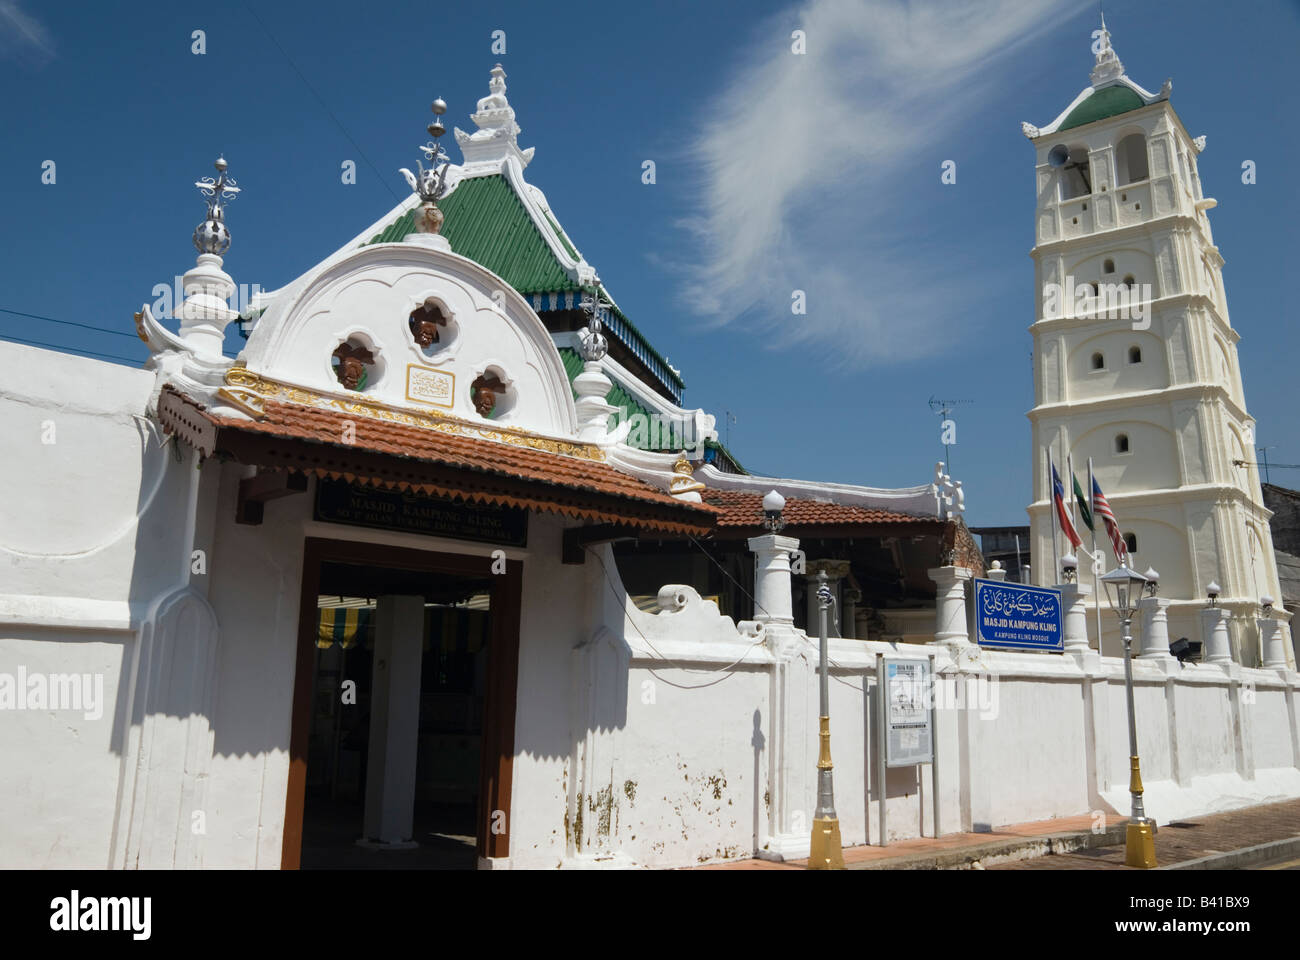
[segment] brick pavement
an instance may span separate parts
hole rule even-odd
[[[1155,839],[1157,865],[1165,866],[1278,840],[1300,836],[1300,799],[1287,802],[1251,807],[1225,813],[1193,818],[1160,826]],[[1092,870],[1105,869],[1129,870],[1124,863],[1125,852],[1122,844],[1002,864],[988,868],[993,870],[1036,869]]]
[[[1095,821],[1091,813],[1075,816],[1003,826],[989,832],[948,834],[938,838],[923,838],[895,841],[886,846],[855,846],[844,848],[844,858],[847,866],[894,859],[904,861],[915,856],[984,845],[994,841],[1041,837],[1070,832],[1091,832]],[[754,858],[705,865],[691,869],[712,870],[721,869],[772,870],[807,869],[807,859],[777,862]]]
[[[1300,799],[1174,822],[1160,827],[1155,840],[1157,862],[1163,866],[1300,835]],[[923,838],[894,842],[887,846],[857,846],[844,849],[845,863],[850,868],[893,867],[908,868],[919,858],[951,851],[970,850],[999,841],[1011,842],[1071,833],[1091,833],[1095,822],[1091,814],[1000,827],[991,832],[950,834],[939,838]],[[1124,864],[1125,850],[1122,842],[1069,853],[1054,853],[985,867],[990,870],[1045,869],[1087,870],[1104,869],[1132,870]],[[772,862],[755,858],[704,865],[692,869],[711,870],[776,870],[807,869],[807,860]]]

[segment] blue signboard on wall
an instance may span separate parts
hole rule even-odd
[[[975,583],[975,612],[977,639],[980,646],[1063,652],[1063,626],[1060,592],[1055,589],[976,578]]]

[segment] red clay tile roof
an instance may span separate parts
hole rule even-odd
[[[848,505],[841,505],[817,500],[788,498],[783,513],[787,527],[833,527],[898,523],[942,523],[936,517],[922,517],[879,509]],[[700,492],[704,503],[722,508],[717,521],[719,527],[760,527],[763,519],[762,493],[728,490],[707,490]]]
[[[629,523],[666,531],[702,533],[712,528],[717,508],[681,502],[657,488],[601,462],[432,429],[269,400],[264,404],[265,416],[257,421],[215,415],[168,385],[158,404],[165,431],[178,433],[207,457],[221,452],[245,463],[466,500],[524,507],[612,523]],[[343,441],[346,424],[355,432],[351,444]]]

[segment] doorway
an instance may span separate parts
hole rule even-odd
[[[494,575],[491,559],[310,538],[306,541],[282,866],[289,868],[452,869],[477,867],[479,858],[508,856],[509,799],[517,672],[520,562],[509,562]]]

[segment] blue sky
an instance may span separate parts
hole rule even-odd
[[[450,125],[465,127],[498,59],[507,69],[510,100],[535,158],[527,172],[621,305],[687,379],[687,402],[714,411],[736,454],[751,471],[890,487],[926,482],[942,452],[931,396],[961,400],[951,470],[967,487],[968,524],[1023,523],[1030,489],[1031,324],[1033,317],[1033,152],[1018,123],[1048,124],[1088,82],[1097,4],[1050,0],[959,2],[657,3],[608,3],[362,4],[352,2],[60,4],[0,0],[0,77],[6,149],[0,153],[2,308],[123,331],[125,337],[0,313],[0,334],[143,361],[130,315],[194,261],[190,235],[204,208],[192,184],[222,152],[243,192],[227,211],[234,240],[225,265],[236,281],[274,289],[300,274],[392,207],[408,190],[396,169],[412,165],[434,95],[448,100]],[[1300,151],[1300,88],[1292,66],[1300,40],[1300,13],[1294,0],[1256,0],[1227,9],[1212,0],[1111,0],[1105,9],[1115,48],[1132,78],[1152,91],[1173,76],[1173,103],[1191,134],[1209,137],[1199,166],[1218,246],[1251,409],[1271,461],[1300,463],[1300,434],[1292,411],[1296,340],[1288,286],[1300,251],[1300,193],[1292,167]],[[791,290],[806,291],[808,315],[790,314]],[[790,54],[794,29],[806,31],[807,55]],[[1241,184],[1241,163],[1255,160],[1258,183]],[[957,162],[957,184],[940,183],[943,161]],[[206,54],[191,53],[193,30],[206,31]],[[356,161],[357,183],[341,183],[343,161]],[[506,54],[492,53],[492,31],[505,30]],[[1277,470],[1273,482],[1300,486],[1296,472]],[[55,161],[56,183],[40,183],[45,160]],[[656,184],[641,182],[646,159],[656,161]]]

